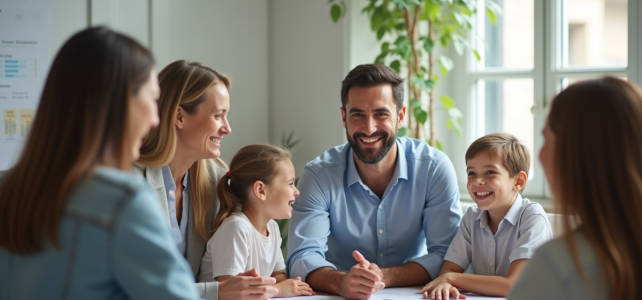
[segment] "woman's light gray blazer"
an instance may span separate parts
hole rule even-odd
[[[147,167],[134,162],[132,169],[135,174],[146,179],[156,195],[159,201],[158,202],[166,218],[165,220],[170,225],[170,220],[167,197],[161,168]],[[202,258],[205,252],[207,241],[203,241],[197,234],[195,227],[193,210],[189,209],[189,223],[187,233],[187,241],[186,258],[193,272],[194,278],[198,278]],[[213,204],[208,214],[207,231],[209,232],[211,228],[211,222],[217,213],[219,206],[219,202],[216,195],[216,184],[221,177],[225,174],[226,168],[223,163],[216,160],[208,160],[208,169],[210,176],[213,181]],[[218,300],[218,282],[208,282],[206,283],[197,283],[196,285],[201,297],[208,300]],[[172,246],[176,245],[168,245],[168,247]]]

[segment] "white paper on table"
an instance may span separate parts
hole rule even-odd
[[[388,288],[380,291],[372,295],[370,299],[373,300],[416,300],[423,299],[421,288],[415,287],[407,287],[403,288]],[[304,296],[289,298],[295,300],[336,300],[343,299],[342,297],[334,295],[317,295],[313,296]],[[506,299],[502,298],[481,296],[475,294],[465,293],[467,300],[495,300]]]

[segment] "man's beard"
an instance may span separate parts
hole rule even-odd
[[[364,163],[369,164],[375,164],[382,160],[388,153],[394,144],[397,137],[396,129],[391,137],[387,132],[383,131],[378,131],[369,136],[361,132],[354,133],[352,137],[348,134],[346,129],[346,134],[349,143],[352,148],[358,159]],[[381,137],[383,141],[383,147],[379,150],[371,148],[365,149],[360,148],[360,144],[358,142],[359,138],[376,138]]]

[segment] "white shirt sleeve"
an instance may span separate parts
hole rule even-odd
[[[233,220],[228,222],[224,222],[217,230],[207,244],[208,251],[216,255],[212,260],[213,279],[219,276],[234,275],[245,271],[249,257],[249,245],[251,230],[245,223],[239,220]]]
[[[444,260],[452,262],[456,264],[465,270],[466,270],[472,261],[472,227],[475,226],[476,216],[477,213],[473,210],[473,207],[469,207],[461,222],[457,233],[451,243],[444,258]]]

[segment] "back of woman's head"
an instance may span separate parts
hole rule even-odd
[[[641,298],[642,291],[637,282],[642,276],[642,194],[642,94],[637,87],[625,81],[611,77],[580,82],[570,86],[554,99],[548,119],[549,128],[555,135],[553,170],[556,183],[556,205],[560,213],[571,216],[587,236],[594,248],[610,283],[612,299]],[[574,254],[576,266],[580,267],[573,238],[567,234],[567,239]],[[567,233],[571,231],[571,220],[567,220],[564,227]]]
[[[58,221],[68,195],[81,177],[89,174],[100,161],[106,159],[114,162],[119,168],[128,169],[132,159],[131,145],[127,145],[127,133],[128,101],[150,77],[154,62],[150,52],[131,38],[102,27],[96,27],[81,31],[70,38],[61,48],[54,60],[46,80],[33,126],[17,164],[7,175],[0,187],[0,245],[16,253],[36,252],[41,248],[43,230],[54,244]]]
[[[198,106],[205,101],[207,89],[218,82],[223,83],[229,90],[231,83],[227,76],[197,62],[188,62],[184,60],[178,60],[165,67],[159,74],[159,84],[162,92],[158,102],[160,118],[160,125],[150,130],[144,140],[139,161],[144,165],[156,167],[164,166],[170,162],[174,155],[176,147],[177,135],[174,122],[176,111],[180,105],[188,114],[195,114],[198,110]]]
[[[278,163],[283,160],[290,159],[291,155],[288,151],[278,147],[270,145],[255,144],[243,147],[235,154],[231,162],[229,172],[219,180],[217,187],[217,195],[220,203],[220,207],[212,229],[212,233],[216,231],[223,221],[231,214],[236,211],[240,211],[244,207],[255,182],[260,181],[268,186],[277,175],[278,169]]]

